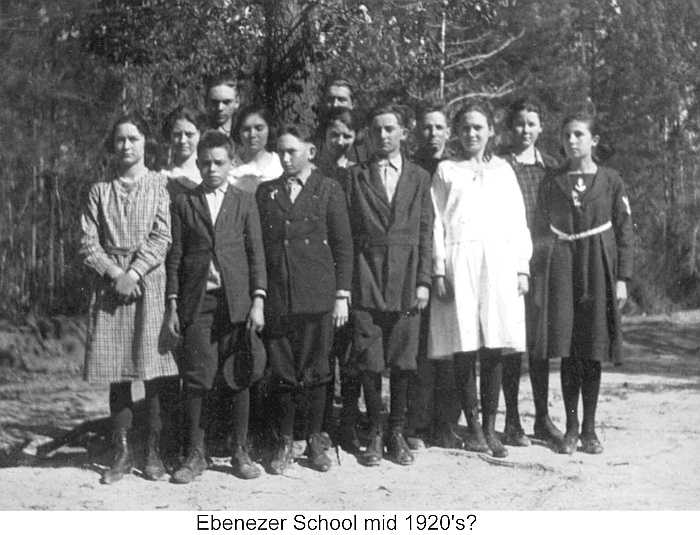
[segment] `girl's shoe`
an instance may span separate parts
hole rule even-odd
[[[595,433],[590,434],[582,435],[581,436],[582,451],[589,454],[601,454],[603,451],[603,447]]]

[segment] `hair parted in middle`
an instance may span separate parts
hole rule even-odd
[[[464,121],[467,113],[474,112],[479,113],[485,117],[490,128],[495,129],[495,114],[492,106],[488,100],[477,98],[471,98],[466,100],[455,114],[453,120],[453,132],[458,132]],[[489,161],[493,157],[494,147],[493,136],[488,141],[485,148],[483,157],[485,161]]]

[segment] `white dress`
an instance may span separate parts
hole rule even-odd
[[[475,351],[481,347],[500,348],[520,352],[526,349],[525,332],[524,300],[518,293],[518,273],[528,274],[532,245],[526,219],[523,199],[514,171],[506,161],[494,156],[479,171],[471,161],[441,161],[435,173],[431,190],[435,210],[433,266],[435,275],[444,275],[454,294],[453,298],[443,302],[435,296],[431,299],[430,334],[430,357],[434,359],[448,359],[456,352]]]
[[[277,153],[271,152],[261,165],[253,161],[248,163],[244,163],[233,168],[228,178],[229,183],[240,189],[254,194],[258,187],[261,183],[279,178],[283,172],[280,160]]]

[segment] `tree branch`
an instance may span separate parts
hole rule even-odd
[[[509,38],[496,48],[488,53],[467,57],[445,66],[445,70],[452,69],[461,66],[466,65],[469,67],[473,67],[481,64],[502,51],[524,35],[524,30],[521,30],[517,35]]]
[[[491,99],[500,98],[514,91],[515,85],[512,80],[507,82],[494,91],[488,92],[489,91],[472,92],[458,96],[448,101],[445,107],[448,109],[457,103],[470,98],[482,98]]]

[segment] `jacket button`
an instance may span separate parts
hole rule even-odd
[[[285,225],[289,225],[291,224],[290,220],[285,220]]]
[[[285,239],[284,242],[284,244],[285,246],[289,244],[289,240]]]
[[[309,244],[309,240],[308,238],[304,240],[305,244],[307,245]]]

